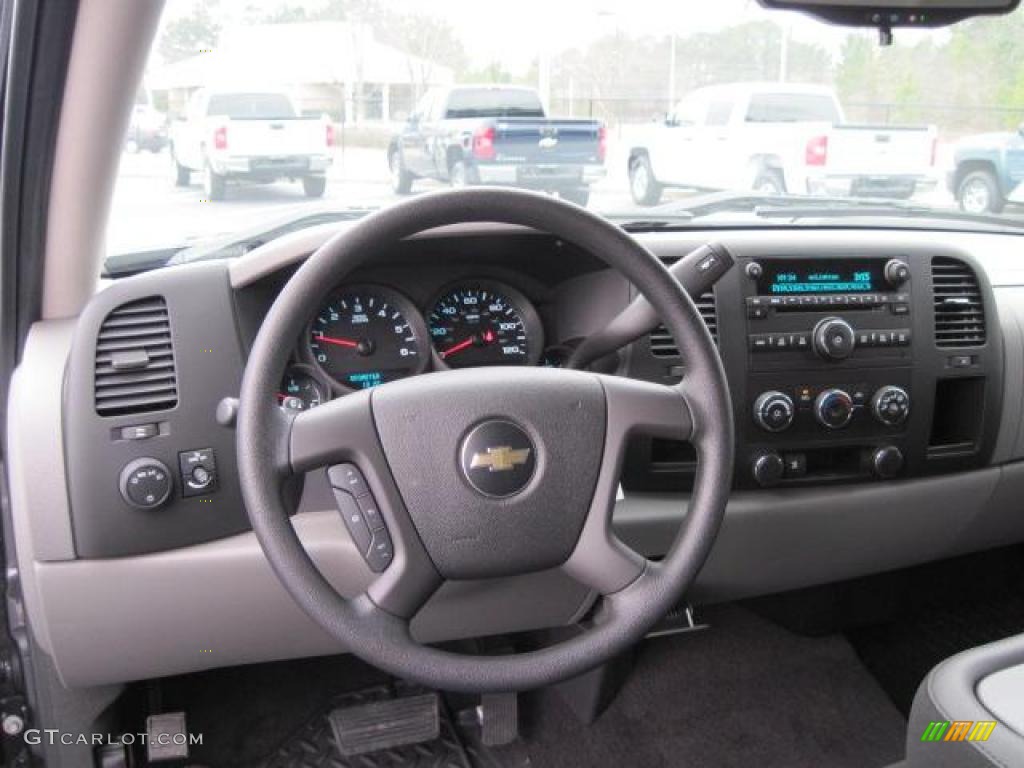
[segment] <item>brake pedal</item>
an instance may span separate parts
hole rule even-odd
[[[146,718],[147,742],[147,763],[153,763],[187,760],[189,753],[189,740],[186,721],[186,716],[183,711],[152,715]]]
[[[439,698],[436,693],[423,694],[379,701],[336,709],[330,712],[328,719],[338,748],[342,755],[349,757],[435,740],[440,736]]]

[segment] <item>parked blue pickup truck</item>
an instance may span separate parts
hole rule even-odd
[[[966,137],[957,144],[954,153],[954,168],[948,176],[948,185],[963,210],[972,213],[1000,213],[1007,202],[1024,202],[1024,124],[1015,132],[990,133]]]
[[[421,99],[400,132],[389,144],[388,159],[394,192],[408,194],[416,178],[429,178],[448,182],[453,186],[485,184],[520,187],[556,193],[561,197],[583,206],[587,205],[591,184],[605,176],[606,131],[599,121],[588,119],[547,119],[539,94],[533,89],[502,85],[457,86],[430,89]]]

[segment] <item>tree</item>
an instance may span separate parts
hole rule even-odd
[[[221,30],[220,24],[216,19],[218,8],[218,0],[207,0],[193,6],[190,15],[170,20],[165,26],[158,44],[158,49],[165,62],[172,63],[196,55],[201,51],[216,46]]]

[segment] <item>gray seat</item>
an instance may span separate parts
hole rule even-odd
[[[928,674],[915,695],[908,727],[906,768],[971,768],[1024,766],[1024,634],[959,653],[940,663]],[[975,724],[995,721],[987,740],[975,738],[990,729]],[[963,735],[963,740],[946,739],[951,734]],[[936,740],[923,739],[928,731]],[[945,727],[933,723],[949,723]]]

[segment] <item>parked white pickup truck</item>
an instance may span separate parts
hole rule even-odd
[[[934,182],[936,128],[846,124],[840,103],[832,90],[821,86],[778,83],[708,86],[690,93],[663,122],[645,128],[630,144],[628,170],[632,197],[637,204],[654,205],[660,200],[663,189],[668,186],[715,190],[751,190],[765,193],[907,198]]]
[[[228,180],[242,180],[265,183],[282,179],[301,180],[305,196],[318,197],[324,194],[326,183],[325,173],[331,162],[329,150],[333,143],[333,127],[326,117],[302,117],[287,94],[273,91],[218,91],[198,89],[189,100],[184,120],[173,123],[170,134],[170,150],[175,183],[179,186],[189,185],[192,172],[202,172],[205,194],[212,200],[223,199]]]

